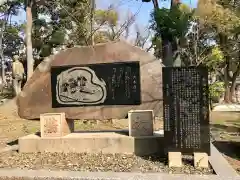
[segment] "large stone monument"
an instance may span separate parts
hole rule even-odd
[[[121,119],[127,117],[128,111],[133,110],[151,109],[157,117],[162,114],[162,67],[161,62],[148,53],[141,49],[133,46],[125,42],[118,41],[109,43],[86,47],[75,47],[62,51],[57,54],[44,59],[35,70],[32,76],[27,82],[17,100],[18,112],[20,117],[28,119],[38,119],[40,114],[49,113],[59,113],[64,112],[67,119]],[[115,64],[117,63],[130,63],[130,65],[123,67],[130,67],[121,70],[120,66],[108,68],[107,65],[101,66],[101,64]],[[80,87],[77,92],[84,91],[84,97],[75,97],[74,92]],[[121,73],[126,77],[119,81],[118,85],[111,83],[113,77],[115,82],[122,78]],[[86,88],[88,92],[80,88],[86,86],[86,82],[92,79],[92,83],[88,83]],[[118,98],[118,101],[112,102],[111,98]],[[134,92],[134,99],[128,95]],[[66,67],[70,67],[62,71],[61,67]],[[129,89],[124,89],[121,83]],[[107,96],[111,90],[111,96]],[[61,87],[57,89],[54,85]],[[55,88],[54,93],[51,91]],[[61,98],[57,99],[60,94]],[[114,72],[117,76],[113,76]],[[137,73],[136,77],[133,73]],[[114,88],[110,87],[114,84]],[[68,97],[64,97],[67,93]]]
[[[208,167],[208,156],[210,153],[210,139],[209,116],[209,107],[208,84],[208,73],[207,68],[201,67],[163,67],[163,85],[164,127],[164,139],[166,147],[169,152],[169,166],[181,166],[181,153],[186,154],[194,154],[194,162],[195,166]]]

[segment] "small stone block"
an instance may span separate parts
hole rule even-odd
[[[129,130],[129,136],[137,137],[142,136],[153,136],[153,122],[154,118],[153,111],[151,110],[133,110],[128,112]]]
[[[194,167],[208,168],[209,167],[208,158],[208,154],[206,153],[194,153]]]
[[[72,131],[73,133],[74,125],[74,121],[72,120],[66,120],[65,115],[65,113],[46,113],[40,115],[41,136],[42,137],[61,137],[71,133]]]
[[[168,159],[169,167],[182,167],[182,156],[181,152],[168,152]]]

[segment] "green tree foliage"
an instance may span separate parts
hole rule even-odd
[[[33,30],[32,37],[34,52],[35,56],[39,55],[40,57],[44,57],[49,56],[52,52],[53,48],[59,47],[65,44],[67,44],[67,40],[72,40],[75,45],[85,45],[87,42],[87,33],[88,31],[86,27],[87,23],[87,19],[89,12],[89,4],[87,0],[83,0],[79,1],[75,0],[68,1],[62,0],[56,0],[52,1],[50,0],[36,5],[33,9],[34,13],[33,14]]]
[[[208,56],[203,63],[204,64],[209,67],[209,69],[215,70],[216,69],[220,66],[221,66],[222,63],[224,63],[224,55],[223,53],[218,46],[214,46],[211,50],[211,52]]]
[[[95,20],[98,25],[102,25],[106,24],[110,26],[116,26],[119,19],[119,17],[118,13],[114,10],[103,10],[99,9],[95,11]]]
[[[2,39],[2,44],[4,56],[8,56],[10,57],[14,54],[18,54],[20,49],[22,49],[23,43],[27,48],[26,39],[26,30],[27,24],[15,24],[11,23],[11,17],[14,15],[18,15],[19,10],[25,9],[26,12],[26,6],[31,7],[32,21],[33,21],[31,38],[33,53],[34,60],[40,62],[43,58],[48,56],[53,53],[53,50],[63,47],[65,45],[69,44],[69,42],[76,45],[84,45],[88,44],[89,34],[89,14],[90,10],[89,0],[50,0],[46,1],[42,0],[15,0],[11,1],[6,1],[0,8],[0,14],[1,18],[0,25],[4,26],[4,35]],[[25,50],[20,54],[25,60],[27,51]],[[23,31],[24,38],[18,34]]]
[[[15,23],[13,24],[6,23],[4,32],[3,37],[3,46],[2,44],[3,51],[3,56],[6,57],[12,58],[14,54],[19,54],[19,50],[23,43],[23,39],[20,35],[21,29],[22,31],[22,26],[18,24]]]
[[[196,15],[200,18],[200,22],[206,29],[211,30],[205,34],[213,36],[215,41],[222,52],[224,58],[219,62],[215,68],[219,74],[220,78],[224,81],[225,91],[225,102],[233,102],[233,96],[235,89],[237,76],[239,76],[240,72],[240,43],[239,45],[240,37],[240,14],[239,3],[238,1],[220,0],[204,0],[200,1]]]
[[[131,26],[134,24],[138,11],[134,14],[133,14],[129,12],[130,15],[122,22],[120,20],[120,16],[118,12],[110,6],[109,10],[105,10],[99,9],[95,11],[95,15],[94,17],[96,24],[95,32],[94,37],[95,43],[99,43],[111,41],[119,40],[121,37],[127,39],[129,35],[129,31]]]
[[[173,5],[170,10],[162,9],[157,10],[152,13],[152,28],[155,32],[155,36],[153,39],[153,43],[155,51],[155,55],[163,59],[164,64],[169,65],[174,65],[171,59],[181,59],[177,65],[207,65],[211,73],[219,77],[220,81],[224,82],[225,94],[225,102],[233,102],[233,96],[235,88],[237,75],[238,77],[240,73],[240,12],[239,0],[199,0],[198,8],[190,10],[185,6],[178,4]]]
[[[116,36],[116,27],[118,24],[119,17],[117,11],[116,11],[112,9],[107,10],[97,9],[96,11],[95,9],[94,19],[96,23],[96,25],[94,35],[94,42],[97,43],[102,43],[110,41],[115,40]]]
[[[11,21],[11,17],[14,16],[18,15],[18,13],[21,8],[21,1],[7,1],[7,2],[0,6],[0,15],[1,19],[0,20],[0,45],[1,59],[4,60],[4,57],[9,57],[10,59],[13,55],[18,53],[18,50],[22,43],[23,43],[23,39],[20,37],[20,33],[22,29],[22,25],[21,24],[13,23]]]
[[[186,5],[182,4],[173,4],[172,8],[170,10],[168,9],[159,9],[155,10],[152,14],[151,27],[152,29],[155,33],[155,38],[153,38],[153,44],[155,44],[155,53],[156,56],[163,59],[163,63],[166,65],[173,65],[174,59],[175,58],[176,59],[180,52],[181,51],[179,51],[181,47],[185,46],[186,42],[186,36],[189,31],[191,24],[193,12]],[[160,42],[161,42],[161,46],[156,46]]]
[[[224,83],[222,82],[215,82],[211,84],[210,83],[209,90],[211,100],[216,101],[214,102],[218,102],[219,98],[221,97],[225,90],[224,87]]]
[[[13,15],[17,15],[21,6],[21,1],[6,1],[1,5],[0,10],[0,50],[1,70],[1,82],[6,82],[5,75],[4,63],[6,58],[10,58],[15,54],[16,54],[18,49],[21,45],[22,43],[22,39],[19,35],[20,29],[21,29],[21,25],[11,23],[11,18]]]

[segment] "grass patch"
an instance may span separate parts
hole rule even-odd
[[[210,120],[210,124],[213,126],[215,125],[215,126],[217,125],[222,126],[226,126],[227,128],[227,126],[231,127],[240,128],[240,113],[236,112],[211,112]]]
[[[14,97],[13,90],[12,88],[4,88],[2,92],[0,94],[0,99],[12,99]]]
[[[92,123],[86,121],[86,122],[79,120],[75,120],[74,123],[74,129],[75,131],[86,130],[90,130],[95,129],[93,128],[97,125]]]
[[[38,124],[30,124],[26,125],[28,124],[23,124],[23,125],[22,129],[24,133],[28,134],[32,134],[40,131],[40,125]]]

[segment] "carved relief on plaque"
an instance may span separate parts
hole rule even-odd
[[[134,112],[130,112],[129,115],[129,135],[132,136],[152,136],[153,134],[153,116],[152,111],[136,111]]]
[[[55,134],[59,132],[60,121],[59,123],[58,120],[53,116],[45,116],[44,119],[45,123],[44,124],[44,134],[53,134],[53,133]]]
[[[106,84],[104,80],[103,79],[99,79],[94,71],[88,67],[73,67],[59,74],[57,77],[56,96],[58,103],[65,104],[86,105],[94,105],[99,104],[104,102],[107,96]]]
[[[67,120],[65,117],[65,113],[46,113],[40,115],[41,136],[42,137],[61,137],[70,134],[74,129],[74,121],[72,120]]]
[[[150,122],[142,121],[138,122],[140,121],[136,122],[135,121],[132,125],[132,130],[138,130],[139,131],[140,130],[144,132],[144,133],[148,133],[149,131],[150,128],[151,130],[151,124],[148,123]],[[139,117],[136,119],[139,120]]]

